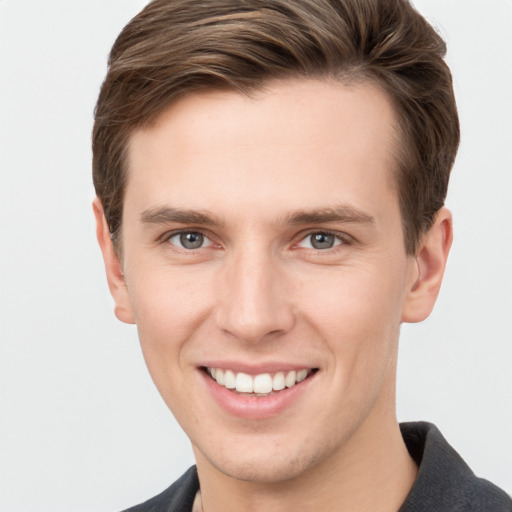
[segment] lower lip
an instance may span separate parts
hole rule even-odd
[[[252,396],[248,394],[239,394],[220,385],[201,369],[199,371],[207,388],[219,406],[230,414],[239,417],[249,419],[266,419],[280,414],[284,411],[292,406],[309,387],[315,379],[317,372],[312,373],[303,381],[294,385],[290,388],[286,388],[267,396]]]

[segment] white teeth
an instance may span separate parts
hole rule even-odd
[[[244,393],[253,393],[257,395],[267,395],[274,391],[280,391],[286,388],[289,388],[303,381],[307,378],[311,371],[307,369],[294,370],[286,372],[284,371],[278,371],[273,376],[269,373],[264,373],[253,376],[242,372],[236,373],[229,369],[211,368],[207,368],[208,372],[215,381],[220,385],[230,389],[236,389],[237,392]]]
[[[272,390],[272,377],[268,374],[261,374],[254,377],[254,392],[261,394],[270,393]]]
[[[296,372],[294,371],[289,371],[285,378],[285,384],[288,388],[293,386],[296,382]]]
[[[284,372],[277,372],[274,376],[272,382],[272,386],[273,390],[277,391],[281,390],[285,388],[285,381]]]
[[[224,386],[228,389],[234,389],[236,386],[236,381],[235,374],[230,370],[226,370],[224,373]]]
[[[254,386],[252,377],[250,375],[243,373],[238,373],[236,377],[236,389],[238,392],[251,393],[254,391]]]
[[[297,383],[303,381],[307,376],[307,371],[306,369],[302,369],[298,371],[296,377],[296,381]]]

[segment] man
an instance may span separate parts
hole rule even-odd
[[[130,511],[320,510],[325,511],[512,510],[512,501],[498,488],[474,476],[433,425],[396,423],[395,386],[400,323],[424,321],[436,301],[452,239],[452,219],[443,202],[460,135],[450,73],[444,62],[445,43],[407,1],[319,0],[214,0],[202,3],[156,0],[126,26],[112,49],[108,73],[98,100],[93,138],[96,230],[119,320],[137,325],[144,355],[155,385],[191,441],[197,465],[159,496]]]

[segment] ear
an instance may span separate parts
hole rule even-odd
[[[416,280],[412,282],[408,290],[402,315],[402,321],[411,323],[423,321],[430,315],[436,301],[440,288],[453,238],[452,214],[447,208],[442,207],[437,214],[434,223],[427,233],[422,236],[418,250],[415,257],[415,261],[417,268],[415,275]]]
[[[115,249],[111,238],[110,233],[100,200],[96,197],[93,202],[93,209],[96,221],[96,233],[98,242],[102,251],[109,289],[115,303],[115,314],[118,319],[124,323],[133,324],[135,323],[127,289],[121,261]]]

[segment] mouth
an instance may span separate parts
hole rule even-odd
[[[210,367],[202,367],[201,369],[213,380],[220,386],[234,393],[247,396],[258,397],[266,397],[278,394],[282,391],[292,388],[309,378],[319,370],[316,368],[302,368],[295,370],[285,370],[269,373],[262,373],[254,375],[229,369]]]

